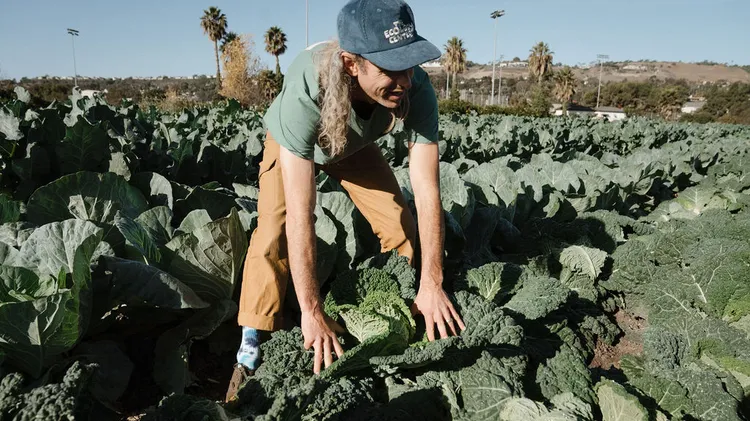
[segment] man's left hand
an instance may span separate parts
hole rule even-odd
[[[422,314],[425,320],[427,336],[430,342],[435,340],[435,333],[434,329],[436,323],[441,338],[448,338],[448,334],[447,325],[451,333],[457,336],[456,324],[461,330],[465,330],[465,325],[442,287],[423,284],[420,288],[411,309],[413,314]]]

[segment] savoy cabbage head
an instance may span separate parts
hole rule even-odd
[[[76,361],[67,370],[61,379],[50,379],[48,383],[38,387],[34,387],[34,383],[19,373],[12,373],[4,377],[0,382],[0,418],[5,419],[22,421],[44,419],[69,420],[88,419],[92,401],[88,388],[97,367],[94,363],[87,365]]]

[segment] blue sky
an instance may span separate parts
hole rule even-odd
[[[275,67],[273,57],[263,51],[262,34],[271,25],[280,26],[287,33],[289,49],[281,58],[282,70],[286,69],[296,53],[305,47],[305,0],[127,0],[0,0],[0,75],[6,78],[47,75],[64,76],[73,74],[71,39],[66,33],[67,26],[78,29],[81,35],[75,40],[78,74],[90,76],[184,76],[215,73],[213,45],[199,28],[199,18],[206,7],[216,4],[227,16],[230,30],[253,35],[257,53],[269,68]],[[493,53],[493,23],[488,14],[497,9],[507,10],[498,27],[498,55],[526,57],[531,46],[538,41],[546,41],[555,54],[555,60],[569,65],[594,61],[597,53],[608,53],[612,60],[645,59],[692,62],[706,60],[736,64],[750,64],[750,0],[411,0],[418,31],[441,48],[452,35],[464,39],[470,60],[482,63],[491,62]],[[336,34],[336,14],[346,0],[310,0],[309,42],[333,38]]]

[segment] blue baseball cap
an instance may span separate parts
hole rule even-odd
[[[360,55],[382,69],[393,71],[402,71],[438,58],[442,55],[438,48],[417,33],[413,13],[409,5],[402,0],[350,0],[339,12],[337,23],[339,43],[343,50]]]

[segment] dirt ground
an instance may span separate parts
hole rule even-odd
[[[608,345],[600,341],[597,344],[594,357],[589,366],[591,368],[600,368],[607,370],[613,367],[619,370],[622,357],[626,355],[641,355],[643,351],[642,335],[647,326],[645,319],[639,317],[622,310],[621,310],[614,316],[619,327],[623,330],[624,334],[614,345]]]

